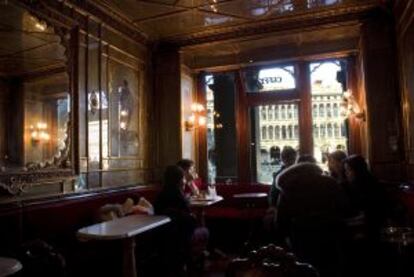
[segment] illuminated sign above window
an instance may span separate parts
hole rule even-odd
[[[282,67],[276,67],[272,68],[262,69],[258,71],[248,70],[245,71],[245,78],[246,90],[251,93],[266,92],[285,90],[293,89],[296,87],[294,67],[292,66],[286,66]]]

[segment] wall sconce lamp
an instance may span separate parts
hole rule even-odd
[[[348,90],[343,93],[343,100],[341,104],[341,115],[345,118],[352,116],[360,120],[365,121],[366,119],[365,111],[361,108],[350,90]]]
[[[198,103],[193,103],[191,106],[191,114],[184,122],[186,132],[187,131],[191,131],[195,129],[206,125],[206,118],[204,114],[205,109],[203,105]]]
[[[47,131],[47,124],[43,122],[39,122],[35,125],[31,125],[30,127],[31,135],[31,139],[34,144],[36,144],[42,142],[47,142],[50,140],[50,136],[48,132]]]

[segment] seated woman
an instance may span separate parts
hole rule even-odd
[[[353,209],[364,213],[366,219],[367,231],[369,236],[374,239],[378,238],[380,232],[380,228],[384,226],[386,219],[389,202],[385,189],[377,180],[368,169],[368,165],[363,157],[358,155],[352,155],[345,159],[344,162],[345,174],[347,182],[346,183],[347,188],[346,190]]]
[[[347,154],[345,152],[340,150],[335,151],[328,154],[328,167],[330,176],[336,180],[339,184],[343,185],[344,181],[345,182],[344,163],[343,163],[346,158],[347,158]]]
[[[178,162],[177,161],[177,166],[181,168],[184,172],[185,184],[184,188],[184,192],[185,196],[198,196],[200,192],[199,190],[200,188],[196,184],[200,185],[200,180],[197,173],[195,169],[195,162],[189,159],[183,159]]]
[[[172,222],[168,231],[168,237],[163,243],[165,263],[171,276],[176,276],[182,273],[185,264],[190,258],[192,236],[196,227],[196,219],[192,214],[187,200],[184,196],[183,190],[185,183],[184,172],[179,166],[168,166],[164,175],[164,182],[163,187],[159,195],[154,204],[154,208],[155,214],[165,215],[170,217]]]

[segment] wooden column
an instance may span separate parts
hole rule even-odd
[[[181,145],[181,94],[180,55],[177,47],[161,46],[154,54],[154,71],[155,75],[154,82],[154,106],[156,110],[156,126],[152,126],[152,130],[157,138],[158,145],[157,149],[158,153],[154,153],[158,158],[157,167],[162,173],[166,166],[176,164],[181,157],[182,152]]]
[[[387,14],[378,13],[363,25],[362,30],[362,48],[361,50],[363,61],[366,97],[366,121],[368,132],[369,160],[375,175],[380,178],[398,180],[402,178],[402,146],[399,142],[400,126],[400,111],[399,104],[400,102],[398,90],[396,68],[396,52],[394,40],[394,26],[391,18]]]
[[[308,154],[313,155],[313,144],[312,121],[312,105],[311,90],[310,71],[308,62],[301,61],[297,65],[297,69],[298,73],[297,78],[297,85],[299,90],[301,102],[299,103],[299,107],[300,147],[300,154]]]
[[[365,131],[363,127],[364,122],[353,117],[349,117],[348,126],[349,151],[348,149],[349,154],[363,154],[363,143],[361,134]],[[362,103],[358,100],[365,97],[365,93],[359,89],[359,85],[356,60],[356,56],[348,57],[347,64],[347,77],[348,89],[350,89],[360,105],[360,106],[364,106],[365,103]]]
[[[238,161],[238,170],[239,182],[243,183],[247,183],[251,181],[251,172],[249,159],[250,155],[250,130],[248,117],[247,98],[245,90],[244,92],[243,79],[242,73],[239,69],[239,71],[235,73],[236,88],[237,92],[236,103],[236,114],[237,138],[239,154]]]

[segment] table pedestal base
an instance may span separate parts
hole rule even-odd
[[[126,277],[137,277],[136,265],[135,256],[135,237],[131,237],[129,238],[124,239],[123,244],[123,276]]]

